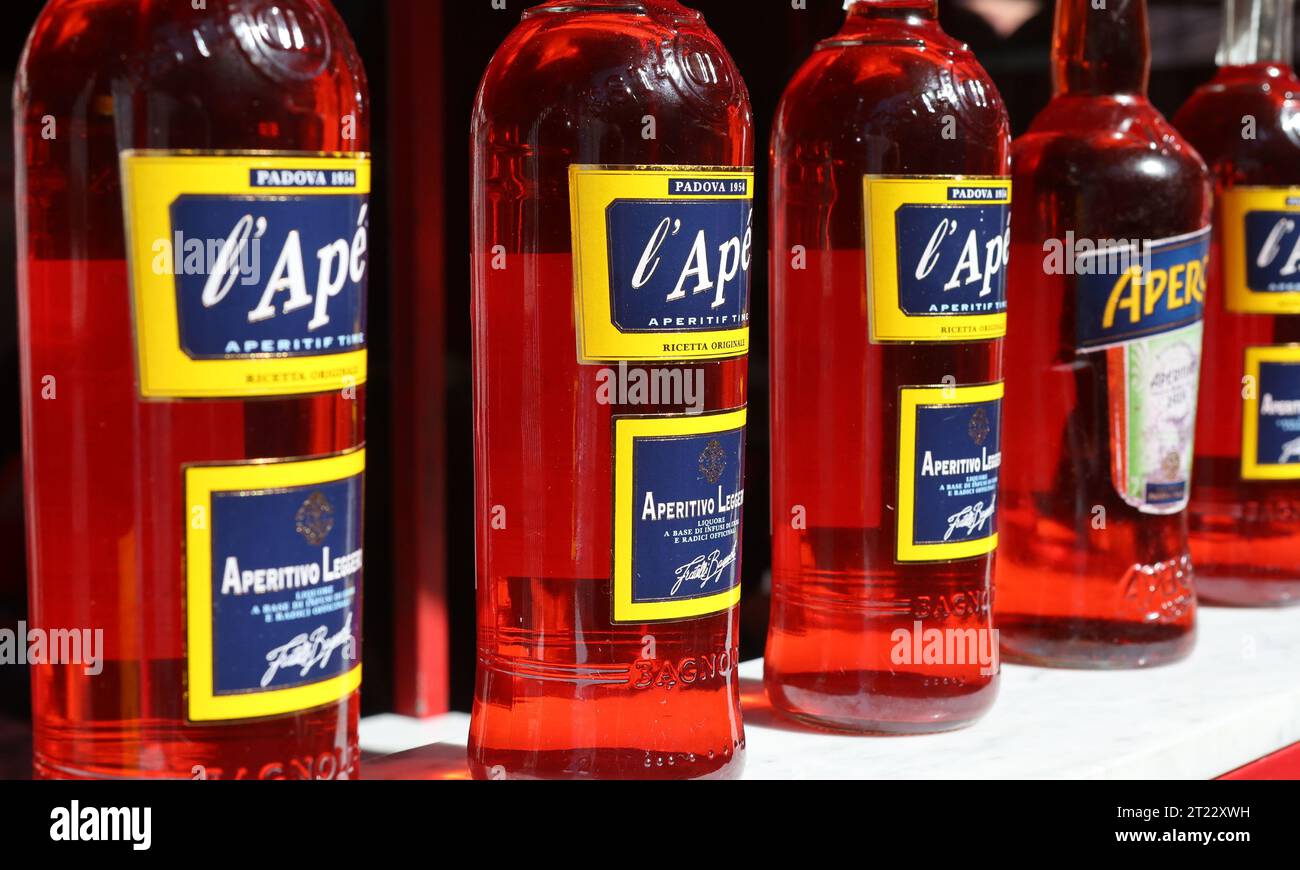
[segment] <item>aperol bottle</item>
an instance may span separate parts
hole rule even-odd
[[[990,587],[999,532],[997,519],[1010,184],[1010,131],[1001,96],[969,50],[940,30],[934,0],[857,0],[839,34],[821,43],[790,84],[779,107],[773,142],[773,418],[773,592],[765,675],[766,689],[775,707],[818,726],[853,731],[924,732],[955,728],[980,718],[996,698],[998,663]]]
[[[1218,75],[1196,92],[1175,118],[1175,125],[1202,154],[1214,174],[1217,196],[1206,321],[1206,352],[1191,510],[1191,544],[1198,592],[1206,602],[1233,605],[1272,605],[1300,603],[1300,275],[1300,84],[1291,65],[1293,49],[1292,0],[1227,0]]]
[[[478,674],[468,756],[474,776],[494,778],[651,778],[735,775],[744,754],[737,679],[740,524],[742,508],[754,144],[749,98],[735,65],[699,14],[669,0],[559,0],[529,9],[486,71],[473,116],[473,246],[477,499]]]
[[[342,778],[357,775],[366,260],[369,192],[368,107],[364,74],[351,40],[329,3],[318,0],[228,0],[193,5],[152,0],[51,0],[34,27],[18,73],[16,116],[23,408],[30,575],[30,629],[49,643],[33,667],[35,773],[47,777]]]
[[[1010,334],[1008,353],[1004,542],[998,567],[996,612],[1005,655],[1036,664],[1098,668],[1154,665],[1184,657],[1194,644],[1195,603],[1187,530],[1212,194],[1204,162],[1146,99],[1150,54],[1145,0],[1112,0],[1099,9],[1089,0],[1064,0],[1058,5],[1054,48],[1055,96],[1014,148]]]

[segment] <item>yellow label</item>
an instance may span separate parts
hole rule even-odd
[[[146,399],[229,398],[308,394],[354,387],[366,381],[366,286],[368,277],[370,162],[365,155],[203,154],[128,150],[121,161],[136,339],[139,394]]]
[[[900,392],[900,433],[899,438],[897,560],[901,563],[951,561],[977,557],[993,552],[998,545],[997,508],[1001,461],[1001,412],[1004,387],[1002,383],[973,386],[929,387],[905,387]]]
[[[752,254],[753,171],[749,169],[666,166],[610,167],[572,165],[570,171],[575,318],[580,363],[620,361],[682,361],[744,357],[749,351],[749,313]]]
[[[1238,187],[1225,192],[1220,199],[1220,208],[1225,304],[1228,310],[1239,313],[1280,314],[1300,314],[1300,187],[1282,188]]]
[[[1300,345],[1247,348],[1245,364],[1248,389],[1244,390],[1242,461],[1242,477],[1247,480],[1300,480]]]
[[[615,457],[614,477],[613,622],[636,623],[690,619],[724,611],[739,603],[741,591],[740,557],[741,521],[744,493],[744,448],[746,409],[698,416],[626,417],[614,419]]]
[[[364,449],[328,458],[189,466],[184,469],[188,716],[191,721],[228,721],[282,715],[338,701],[357,689],[361,680],[360,636]]]
[[[1001,338],[1006,335],[1007,314],[1006,276],[1009,259],[1010,179],[990,177],[917,177],[867,176],[864,180],[864,224],[871,342],[959,342]]]

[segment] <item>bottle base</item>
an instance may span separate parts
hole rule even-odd
[[[845,734],[905,736],[938,733],[966,728],[981,719],[991,707],[997,695],[997,678],[986,679],[978,686],[946,684],[935,688],[929,678],[877,672],[852,672],[793,674],[773,672],[770,667],[765,673],[765,689],[774,709],[799,723],[819,730]],[[886,683],[891,691],[887,694],[879,690]]]
[[[744,741],[733,751],[725,755],[657,752],[652,750],[620,749],[580,749],[539,751],[470,749],[468,763],[470,775],[476,780],[732,780],[740,778],[744,765]]]
[[[33,776],[38,779],[109,780],[129,779],[170,780],[286,779],[305,780],[359,779],[361,754],[356,740],[360,701],[355,693],[345,701],[279,717],[218,724],[196,724],[178,720],[139,719],[69,722],[36,716],[33,737]]]
[[[1090,670],[1140,669],[1176,663],[1189,656],[1195,645],[1195,630],[1190,626],[1133,623],[1109,620],[1006,617],[997,620],[1003,661],[1041,667]]]
[[[123,772],[97,771],[62,764],[35,752],[32,759],[32,776],[34,780],[64,780],[79,781],[102,780],[122,780],[134,778],[139,776],[129,776]]]
[[[1205,570],[1198,566],[1196,581],[1198,599],[1203,603],[1222,607],[1263,608],[1291,607],[1300,606],[1300,579],[1275,580],[1266,578],[1250,579],[1229,576],[1207,576]]]
[[[294,760],[288,765],[276,763],[264,766],[259,770],[243,769],[233,772],[218,768],[209,769],[196,763],[188,772],[177,770],[161,770],[116,766],[88,767],[78,764],[64,762],[37,752],[33,752],[32,775],[34,780],[66,780],[71,781],[118,780],[186,780],[227,778],[244,779],[288,779],[343,780],[360,778],[360,768],[353,750],[354,763],[347,769],[338,768],[337,754],[327,752]]]

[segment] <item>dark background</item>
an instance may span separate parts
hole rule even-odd
[[[447,585],[449,602],[452,706],[467,711],[473,688],[474,640],[473,579],[474,564],[469,292],[468,121],[479,78],[497,46],[534,0],[506,0],[506,10],[495,9],[491,0],[411,0],[444,4],[444,32],[428,34],[428,64],[440,64],[446,86],[444,126],[448,155],[446,201],[428,205],[445,209],[447,231],[445,260],[447,409]],[[761,152],[783,87],[817,41],[836,32],[843,18],[841,0],[807,0],[807,9],[795,9],[792,0],[684,0],[702,11],[735,58],[752,94]],[[12,197],[12,141],[0,135],[0,406],[0,626],[13,628],[26,612]],[[941,16],[947,32],[970,43],[997,83],[1009,107],[1017,134],[1023,131],[1052,92],[1049,61],[1053,3],[1048,0],[940,0]],[[746,659],[761,655],[766,626],[768,549],[767,336],[765,257],[756,256],[750,427],[745,533],[742,653]],[[372,450],[367,484],[366,671],[365,712],[392,710],[393,614],[390,519],[393,479],[401,479],[403,458]],[[1216,0],[1150,0],[1153,56],[1152,100],[1170,115],[1211,74],[1220,21]],[[393,117],[389,104],[388,3],[383,0],[335,0],[366,61],[374,106],[375,216],[388,214],[387,190],[403,180],[390,178],[385,165],[390,133],[408,120]],[[370,427],[372,442],[404,421],[387,388],[392,369],[383,338],[393,321],[387,288],[404,278],[384,254],[382,225],[372,236]],[[0,87],[8,95],[25,36],[43,4],[34,0],[7,0],[0,14]],[[21,739],[29,702],[25,668],[0,666],[0,746]],[[760,155],[758,191],[767,190],[766,156]],[[0,127],[12,129],[9,100],[0,107]],[[756,226],[755,239],[766,239],[766,226]],[[0,759],[0,778],[8,772]]]

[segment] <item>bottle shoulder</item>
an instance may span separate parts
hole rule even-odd
[[[555,13],[525,18],[510,34],[492,58],[482,78],[475,104],[474,123],[476,130],[490,125],[523,127],[540,122],[572,126],[615,121],[639,124],[648,116],[665,113],[655,121],[667,125],[670,111],[682,111],[697,122],[731,123],[737,115],[752,123],[750,100],[740,71],[720,40],[700,22],[672,22],[655,16],[585,12]]]
[[[1054,98],[1033,123],[1027,133],[1016,141],[1013,147],[1015,161],[1023,168],[1032,166],[1085,171],[1127,166],[1155,177],[1174,175],[1187,177],[1207,175],[1206,163],[1189,141],[1145,98],[1133,96],[1084,97],[1068,96]]]
[[[1015,208],[1035,214],[1050,203],[1051,220],[1039,228],[1021,227],[1022,231],[1060,232],[1070,230],[1098,237],[1111,236],[1161,238],[1199,230],[1209,223],[1213,193],[1209,170],[1199,154],[1148,101],[1140,97],[1069,97],[1056,97],[1013,147],[1013,177],[1016,190]]]
[[[135,122],[148,115],[150,125],[165,129],[171,147],[205,147],[202,130],[222,124],[238,125],[232,116],[253,117],[255,107],[284,106],[296,114],[354,116],[364,132],[369,106],[365,70],[349,34],[332,6],[319,0],[290,0],[276,5],[234,0],[197,9],[189,4],[144,4],[130,0],[89,3],[55,0],[42,12],[29,36],[15,84],[15,103],[19,110],[32,109],[65,117],[110,112],[121,122]]]
[[[1300,184],[1300,99],[1292,81],[1213,82],[1199,88],[1175,116],[1174,124],[1198,150],[1221,181],[1234,184]]]
[[[778,108],[774,134],[775,151],[816,143],[847,158],[868,148],[892,142],[899,171],[923,153],[946,154],[963,161],[978,153],[988,175],[1004,171],[1010,138],[1010,124],[1004,102],[991,78],[970,52],[954,40],[890,42],[824,42],[799,69],[785,91]]]

